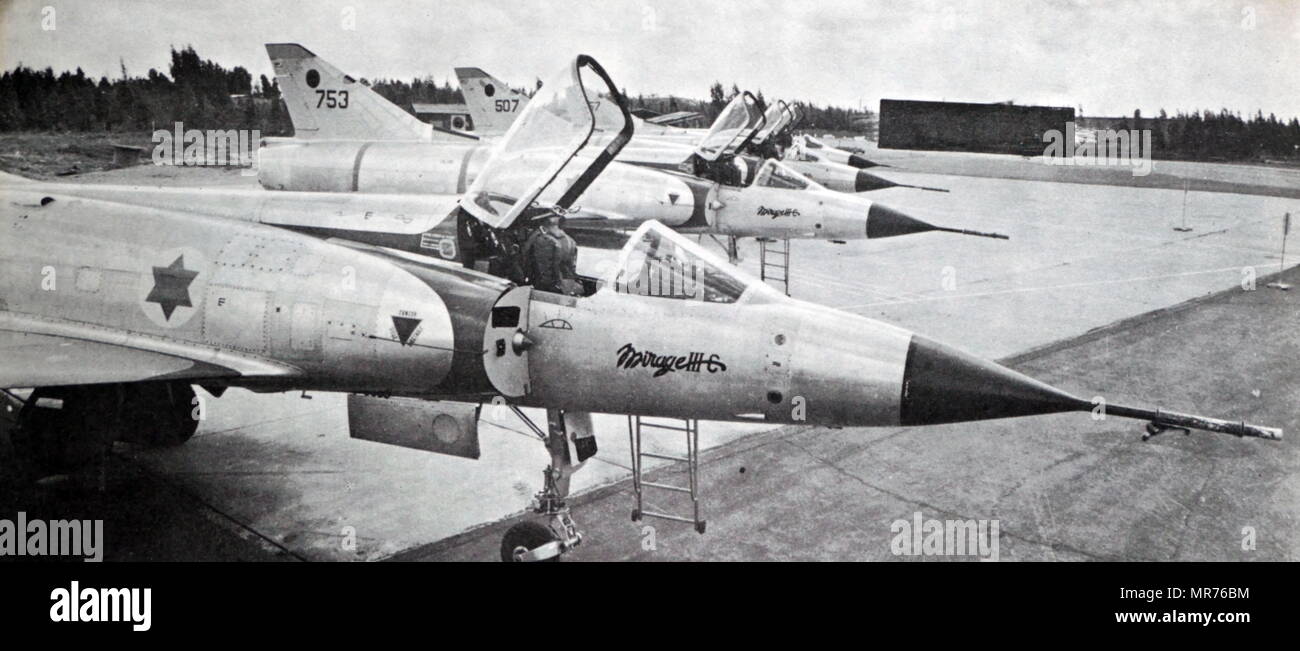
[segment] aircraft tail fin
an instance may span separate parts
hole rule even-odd
[[[430,140],[432,133],[431,126],[419,120],[354,78],[345,74],[301,45],[294,43],[273,43],[265,46],[274,68],[277,82],[293,122],[296,138],[334,140]]]
[[[494,136],[504,134],[523,110],[529,99],[526,95],[512,88],[506,83],[475,67],[457,67],[455,72],[465,102],[474,124],[474,132],[481,136]]]

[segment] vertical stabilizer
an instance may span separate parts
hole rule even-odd
[[[266,44],[267,52],[275,70],[276,80],[293,122],[296,138],[330,140],[431,140],[432,127],[411,115],[354,78],[345,74],[299,44]]]
[[[526,106],[529,98],[502,81],[475,67],[459,67],[454,69],[465,102],[474,124],[474,134],[481,136],[499,136],[506,132]]]

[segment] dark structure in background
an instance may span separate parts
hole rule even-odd
[[[1042,155],[1045,145],[1043,133],[1053,129],[1065,133],[1066,123],[1074,120],[1074,109],[1068,107],[1022,106],[1007,104],[990,104],[882,99],[880,103],[879,132],[879,147],[897,149],[942,150],[1029,155]]]
[[[412,103],[412,110],[418,119],[444,129],[459,131],[471,131],[473,127],[473,122],[466,105],[449,103],[417,103]]]

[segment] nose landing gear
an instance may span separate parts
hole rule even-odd
[[[567,488],[567,478],[553,466],[548,466],[544,471],[544,487],[534,498],[533,511],[548,520],[546,524],[534,521],[526,521],[513,525],[503,537],[501,551],[502,560],[506,562],[521,562],[558,561],[561,555],[571,550],[581,543],[582,535],[577,529],[564,499]]]
[[[551,455],[551,463],[543,472],[543,488],[535,495],[532,510],[545,519],[546,523],[531,521],[517,523],[508,529],[502,540],[501,557],[504,562],[521,562],[558,561],[561,555],[570,551],[582,542],[582,536],[572,518],[566,500],[570,486],[570,478],[596,450],[594,437],[590,436],[590,414],[565,413],[559,409],[548,410],[548,427],[545,433],[514,405],[510,409],[543,441]],[[569,420],[575,423],[574,450],[570,451]]]

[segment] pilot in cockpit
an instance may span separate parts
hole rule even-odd
[[[526,241],[523,250],[526,271],[533,287],[545,291],[570,295],[581,295],[581,287],[576,274],[577,245],[572,238],[565,233],[562,227],[563,217],[555,213],[548,213],[539,220],[539,225]]]

